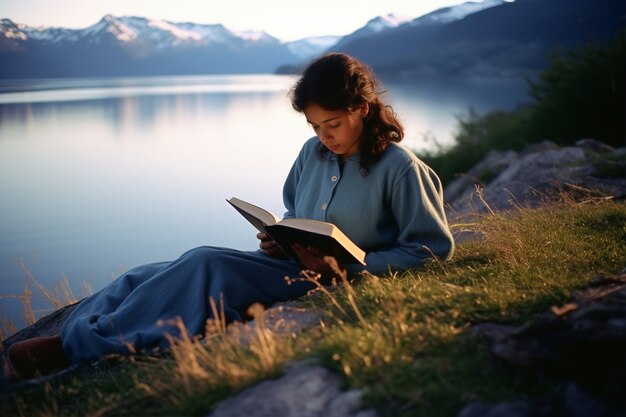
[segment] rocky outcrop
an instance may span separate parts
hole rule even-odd
[[[626,371],[626,269],[619,275],[608,275],[597,277],[590,287],[577,293],[563,306],[555,306],[532,323],[517,327],[486,323],[475,326],[472,333],[485,338],[493,357],[507,368],[516,373],[530,384],[537,380],[546,379],[558,382],[563,389],[561,393],[534,400],[523,399],[495,404],[470,404],[463,408],[457,417],[510,417],[559,416],[614,417],[626,415],[626,404],[624,380]]]
[[[547,202],[561,199],[565,196],[578,200],[594,197],[626,198],[626,148],[615,149],[591,138],[577,141],[576,146],[562,148],[551,142],[547,141],[531,145],[520,152],[509,151],[503,152],[492,151],[480,162],[445,188],[444,197],[448,205],[448,214],[453,218],[475,213],[483,213],[489,210],[506,210],[518,206],[535,207]]]

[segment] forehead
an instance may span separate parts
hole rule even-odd
[[[305,115],[308,122],[312,124],[319,124],[327,122],[341,117],[346,114],[346,110],[328,110],[314,103],[312,103],[306,107],[303,111]]]

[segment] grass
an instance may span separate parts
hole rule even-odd
[[[38,252],[34,252],[32,258],[28,263],[19,257],[13,257],[26,278],[25,289],[22,294],[0,295],[0,300],[5,299],[15,299],[19,300],[22,306],[23,321],[28,326],[32,325],[40,318],[66,305],[72,304],[78,301],[71,288],[69,279],[63,273],[61,280],[52,289],[48,289],[37,280],[32,271]],[[0,341],[5,339],[18,330],[13,321],[0,315]],[[85,297],[90,295],[94,292],[89,281],[84,281],[80,284],[82,296]],[[50,308],[41,310],[36,310],[33,305],[33,301],[35,297],[40,301],[50,306]],[[35,291],[30,290],[31,285]]]
[[[302,305],[328,312],[320,326],[301,332],[278,334],[263,326],[263,310],[258,308],[251,311],[259,324],[251,330],[241,326],[227,328],[221,321],[209,323],[212,335],[203,342],[190,338],[177,341],[171,350],[156,356],[112,357],[74,373],[48,381],[43,386],[18,390],[0,404],[1,415],[206,415],[217,402],[259,381],[279,375],[284,364],[292,360],[307,359],[322,364],[340,375],[345,386],[365,390],[364,407],[375,407],[381,416],[454,416],[463,404],[474,401],[491,402],[544,395],[563,389],[555,382],[520,379],[494,363],[483,341],[466,335],[473,324],[487,322],[521,324],[531,321],[552,306],[564,304],[572,290],[585,287],[596,274],[616,273],[626,267],[626,206],[622,203],[604,200],[582,204],[565,204],[534,209],[519,209],[505,213],[491,213],[451,227],[455,230],[471,228],[483,236],[482,240],[459,245],[453,259],[445,263],[433,261],[420,270],[378,277],[370,275],[351,283],[346,282],[329,292],[318,291],[301,300]],[[245,343],[241,343],[241,332],[246,333]]]
[[[611,154],[609,155],[598,155],[592,162],[592,166],[594,170],[593,175],[599,177],[626,178],[626,154]]]

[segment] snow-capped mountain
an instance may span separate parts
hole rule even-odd
[[[0,35],[4,36],[7,39],[13,39],[17,41],[25,41],[29,39],[40,41],[64,40],[72,31],[67,29],[55,28],[35,28],[24,25],[14,23],[8,19],[2,19],[0,22]]]
[[[19,25],[22,32],[26,37],[28,39],[44,42],[49,42],[55,44],[59,44],[63,42],[69,42],[79,40],[79,33],[74,30],[62,28],[52,28],[40,27],[36,28],[23,25]]]
[[[512,2],[515,0],[483,0],[481,1],[469,1],[456,6],[441,8],[417,18],[411,22],[412,26],[418,25],[435,24],[443,24],[462,19],[470,15],[486,9],[501,5],[508,2]]]
[[[255,41],[267,41],[271,42],[273,41],[277,41],[277,39],[263,31],[247,30],[238,30],[233,32],[237,36],[243,39]]]
[[[411,21],[411,18],[391,13],[391,14],[376,17],[370,20],[363,26],[350,34],[343,37],[339,36],[322,36],[305,38],[297,41],[287,42],[286,45],[290,52],[302,60],[307,60],[324,52],[339,47],[345,42],[349,40],[383,32],[407,23]]]
[[[243,31],[239,32],[232,31],[220,24],[205,25],[192,23],[175,23],[158,19],[149,19],[141,17],[117,17],[110,15],[106,15],[97,23],[84,29],[75,30],[55,28],[35,28],[24,25],[13,25],[18,28],[19,34],[13,34],[14,37],[19,37],[23,40],[34,40],[54,43],[83,40],[96,43],[105,38],[113,38],[121,44],[125,44],[140,41],[145,44],[161,49],[185,45],[196,45],[219,44],[238,41],[253,42],[280,42],[264,32]]]
[[[507,77],[527,77],[537,74],[545,65],[550,52],[568,50],[590,42],[601,44],[610,40],[623,30],[626,5],[623,0],[527,0],[506,1],[502,0],[485,0],[481,3],[469,2],[452,7],[440,9],[406,24],[369,36],[349,40],[345,36],[337,50],[354,56],[366,62],[379,73],[400,73],[413,77],[474,77],[478,78]]]
[[[336,49],[340,49],[345,45],[355,40],[377,35],[386,31],[397,28],[412,21],[411,18],[394,14],[388,14],[388,15],[376,17],[370,20],[362,27],[350,34],[344,37],[331,48]]]
[[[12,65],[0,65],[0,77],[76,76],[81,75],[88,76],[174,74],[236,73],[271,72],[284,62],[296,62],[301,58],[293,53],[280,41],[264,32],[246,31],[233,31],[220,24],[175,23],[164,20],[125,16],[119,17],[108,15],[95,24],[84,29],[36,28],[14,23],[8,19],[0,21],[0,52],[3,60],[12,59]]]
[[[302,60],[306,60],[318,55],[327,50],[337,43],[342,38],[339,36],[329,36],[323,36],[311,37],[285,43],[290,52]]]
[[[27,37],[18,26],[9,19],[2,19],[0,22],[0,34],[4,40],[10,41],[11,40],[16,41],[25,40]]]
[[[0,65],[0,77],[75,76],[163,74],[236,73],[272,72],[282,64],[292,64],[308,59],[325,51],[339,40],[339,36],[318,36],[290,42],[282,42],[263,31],[234,31],[220,24],[200,24],[189,22],[177,23],[156,19],[148,19],[143,17],[106,15],[95,24],[83,29],[73,29],[34,27],[15,23],[8,19],[0,20],[0,52],[3,60],[12,59],[12,65]]]
[[[283,65],[296,65],[329,50],[340,50],[355,40],[383,34],[416,22],[412,18],[391,13],[371,19],[363,27],[344,37],[332,36],[311,37],[289,42],[282,42],[265,32],[251,31],[234,31],[220,24],[199,24],[191,22],[177,23],[163,20],[132,16],[118,16],[106,15],[98,22],[86,28],[73,30],[61,28],[31,27],[3,19],[0,24],[0,52],[3,60],[11,59],[12,65],[0,65],[0,77],[76,76],[168,74],[272,72]],[[446,22],[501,3],[506,0],[485,0],[481,3],[472,2],[430,13],[428,20]]]
[[[368,21],[364,27],[360,29],[361,33],[366,32],[374,33],[378,33],[388,29],[395,28],[412,20],[411,18],[406,16],[402,16],[397,14],[392,13],[384,16],[379,16]]]
[[[500,5],[506,2],[511,2],[515,0],[483,0],[481,1],[471,1],[458,5],[449,7],[441,8],[420,17],[414,19],[396,14],[390,14],[383,16],[379,16],[368,21],[363,27],[348,35],[342,38],[333,48],[340,50],[356,40],[362,40],[372,36],[376,36],[382,33],[414,26],[418,26],[443,25],[463,18],[483,10]]]
[[[0,19],[0,78],[17,78],[99,76],[272,73],[294,73],[312,57],[327,51],[346,52],[363,60],[378,73],[395,73],[446,76],[494,76],[527,75],[542,68],[548,51],[558,48],[565,50],[591,40],[603,41],[610,38],[623,24],[625,4],[622,0],[483,0],[482,2],[470,1],[453,7],[443,8],[413,20],[392,14],[371,19],[363,27],[344,37],[313,37],[291,42],[282,42],[264,32],[234,31],[220,24],[177,23],[148,18],[106,16],[90,27],[76,30],[60,28],[37,28],[15,23],[8,19]]]

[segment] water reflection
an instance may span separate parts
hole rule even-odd
[[[269,75],[235,76],[224,75],[222,76],[183,76],[149,77],[101,78],[85,78],[28,80],[9,80],[0,82],[0,104],[5,104],[45,102],[76,101],[109,98],[168,95],[224,93],[274,92],[284,88],[286,82],[291,82],[294,77]]]
[[[77,121],[93,119],[99,121],[102,126],[116,134],[114,139],[118,140],[123,139],[134,140],[137,136],[148,137],[160,126],[173,123],[185,119],[197,119],[209,115],[213,118],[218,118],[229,112],[230,108],[238,108],[242,100],[249,103],[271,101],[276,92],[232,93],[221,93],[211,94],[193,94],[126,97],[92,100],[61,102],[46,102],[7,104],[0,105],[0,140],[29,138],[33,128],[45,124],[57,126],[69,119]]]

